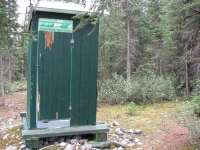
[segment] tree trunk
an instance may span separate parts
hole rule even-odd
[[[163,74],[162,65],[163,65],[162,63],[163,57],[162,48],[161,41],[161,37],[158,42],[160,43],[158,43],[159,45],[158,49],[159,47],[159,54],[160,52],[159,57],[159,67],[160,65],[159,70],[160,78]]]
[[[127,81],[130,82],[131,74],[131,68],[130,63],[131,65],[130,61],[131,57],[130,59],[131,56],[130,51],[130,15],[129,4],[129,0],[126,0],[126,13],[127,27],[127,64],[126,68],[128,69],[126,69],[127,75]]]
[[[189,93],[189,83],[188,72],[188,68],[187,59],[186,57],[185,70],[185,78],[186,82],[185,80],[186,84],[186,94],[188,97]]]
[[[9,60],[8,65],[9,70],[8,73],[9,77],[8,84],[8,91],[11,92],[11,85],[12,81],[11,74],[12,76],[11,69],[11,49],[9,52],[9,57],[8,55]]]
[[[2,55],[0,55],[0,79],[1,89],[2,103],[1,105],[4,106],[5,104],[4,91],[3,78],[3,62],[2,58],[3,60]]]

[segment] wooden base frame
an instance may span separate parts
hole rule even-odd
[[[27,114],[23,113],[19,115],[22,117],[22,124],[23,128],[22,133],[22,138],[25,139],[26,147],[27,148],[39,148],[39,139],[42,138],[55,137],[64,136],[79,135],[90,134],[94,134],[95,136],[95,140],[99,142],[100,141],[106,141],[107,139],[107,133],[109,130],[109,128],[107,124],[93,125],[84,126],[70,127],[52,128],[39,129],[29,130],[27,124],[26,115]]]

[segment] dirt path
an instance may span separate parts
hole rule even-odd
[[[0,107],[0,136],[1,138],[7,133],[8,129],[12,127],[13,126],[20,125],[21,123],[20,112],[22,112],[26,110],[26,91],[21,91],[23,92],[17,92],[12,94],[6,95],[5,100],[6,98],[6,102],[5,107]]]
[[[132,138],[138,138],[142,144],[138,146],[135,146],[129,149],[143,148],[141,149],[146,150],[183,150],[192,149],[189,140],[189,133],[188,129],[177,123],[171,118],[171,113],[174,108],[172,103],[167,103],[160,106],[160,104],[149,106],[144,108],[139,111],[133,116],[128,115],[126,111],[126,106],[103,106],[98,108],[97,115],[97,120],[102,121],[108,123],[112,123],[114,119],[119,123],[118,127],[126,129],[134,129],[132,130],[140,129],[144,132],[140,135],[136,135]],[[26,91],[18,92],[6,96],[6,107],[0,107],[0,142],[3,137],[9,132],[9,128],[21,124],[20,112],[26,111]],[[117,128],[115,127],[110,131],[113,132]]]

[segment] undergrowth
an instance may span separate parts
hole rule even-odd
[[[24,78],[19,81],[14,81],[12,84],[11,88],[12,92],[22,91],[27,89],[27,82],[25,78]]]
[[[170,78],[168,77],[159,77],[152,73],[150,73],[147,75],[142,77],[137,75],[133,76],[130,83],[127,83],[126,79],[122,76],[118,75],[114,72],[111,79],[101,80],[98,81],[98,100],[102,102],[111,103],[115,102],[116,103],[125,103],[128,101],[132,101],[136,103],[147,103],[151,102],[152,103],[157,102],[161,102],[164,100],[172,100],[174,97],[175,90],[173,86],[173,84]]]
[[[190,131],[190,137],[189,137],[192,144],[198,149],[200,149],[200,125],[199,108],[199,99],[198,97],[194,97],[192,100],[184,101],[181,108],[179,104],[177,107],[176,113],[180,115],[176,116],[180,122],[182,124],[187,127]]]
[[[143,131],[143,135],[139,136],[140,141],[143,142],[154,149],[163,149],[163,145],[165,145],[166,144],[162,141],[162,136],[164,136],[165,132],[172,132],[170,126],[167,125],[171,125],[170,124],[175,122],[175,121],[172,116],[174,113],[176,109],[175,104],[176,106],[176,103],[180,104],[179,106],[183,107],[181,102],[169,101],[171,102],[163,102],[163,104],[157,103],[139,106],[133,103],[128,104],[112,105],[102,105],[98,108],[97,115],[97,120],[109,124],[113,123],[113,121],[117,121],[120,125],[111,129],[112,131],[110,132],[115,132],[115,129],[120,127],[120,128],[128,130],[130,129],[137,130],[135,129],[140,129]],[[176,148],[178,149],[183,146],[186,149],[195,150],[188,143],[184,143],[182,142],[178,143],[174,143],[171,140],[170,144],[172,144],[175,150]],[[160,142],[155,142],[154,138],[158,141]],[[130,112],[134,114],[130,116]],[[148,140],[147,144],[145,141]],[[156,137],[160,137],[161,139],[160,139]],[[157,144],[152,144],[155,143]]]

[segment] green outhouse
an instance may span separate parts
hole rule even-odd
[[[90,24],[87,25],[83,28],[74,32],[75,27],[79,24],[79,20],[72,18],[73,16],[87,12],[88,10],[79,5],[66,3],[52,2],[47,2],[41,1],[34,7],[28,7],[27,10],[25,24],[27,29],[33,31],[36,36],[37,40],[29,43],[28,50],[28,56],[27,99],[27,109],[26,113],[21,113],[23,120],[23,126],[22,137],[27,141],[31,139],[31,137],[36,137],[37,139],[45,137],[70,135],[95,133],[100,132],[107,132],[109,128],[105,125],[96,125],[96,114],[97,92],[97,76],[98,54],[98,28],[90,35],[87,34],[93,29],[94,25]],[[37,148],[37,144],[30,146],[26,144],[27,147],[33,148]]]

